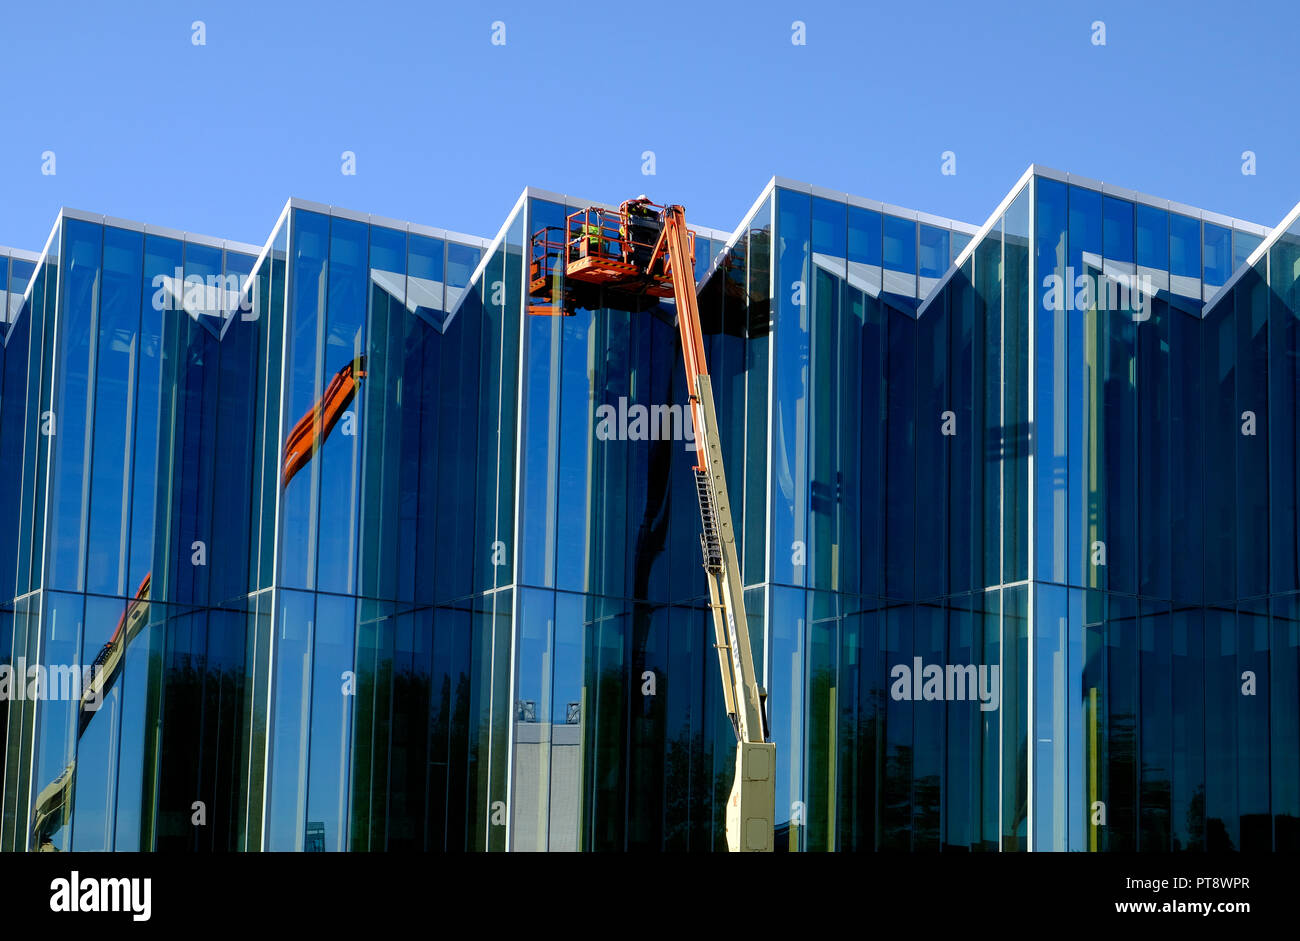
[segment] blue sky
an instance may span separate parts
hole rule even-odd
[[[579,4],[504,2],[223,2],[208,0],[65,3],[7,2],[0,10],[0,87],[5,105],[0,140],[0,244],[39,250],[61,205],[262,244],[285,198],[295,196],[481,235],[492,235],[526,183],[610,202],[639,193],[684,204],[692,222],[731,229],[773,173],[973,222],[982,222],[1030,161],[1273,226],[1300,197],[1295,110],[1300,5],[1291,0],[1260,2],[917,2],[832,4],[812,0]],[[956,153],[956,176],[940,173],[943,151]],[[656,176],[642,176],[642,152],[655,152]],[[806,46],[790,42],[795,20],[806,23]],[[341,173],[343,151],[356,153],[356,175]],[[1257,174],[1241,174],[1245,150],[1256,153]],[[193,21],[205,23],[206,46],[191,43]],[[505,23],[505,45],[492,44],[492,22]],[[1096,20],[1105,22],[1106,46],[1091,42]],[[41,174],[45,151],[55,153],[55,175]]]

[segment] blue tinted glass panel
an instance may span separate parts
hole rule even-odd
[[[920,225],[920,276],[935,278],[942,276],[949,264],[949,234],[948,230],[926,225]]]
[[[395,230],[372,225],[371,230],[370,257],[370,267],[382,271],[400,273],[405,271],[406,245],[406,233]]]
[[[1051,677],[1051,681],[1035,683],[1034,737],[1035,775],[1033,799],[1034,807],[1034,848],[1041,851],[1065,851],[1067,838],[1066,715],[1067,708],[1065,676],[1068,651],[1068,592],[1064,587],[1044,585],[1037,587],[1035,594],[1035,667],[1039,677]]]
[[[308,787],[306,804],[308,836],[319,844],[306,848],[333,851],[347,850],[347,809],[351,718],[350,697],[336,695],[338,677],[353,669],[355,640],[355,599],[321,594],[318,598],[316,612],[317,620],[313,637]]]
[[[1169,266],[1169,215],[1166,211],[1138,203],[1136,207],[1137,241],[1136,250],[1136,262],[1140,265],[1165,271]]]
[[[457,302],[469,283],[471,277],[481,258],[481,252],[479,248],[455,242],[448,242],[447,247],[446,277],[447,291],[445,306],[448,311],[455,309]]]
[[[880,213],[862,208],[850,206],[848,210],[848,260],[865,264],[876,265],[882,264],[882,219]]]
[[[837,257],[844,257],[846,252],[846,204],[815,197],[812,201],[812,247],[814,252],[824,253]]]
[[[1204,273],[1203,278],[1207,286],[1222,286],[1231,274],[1232,264],[1232,234],[1230,229],[1208,223],[1204,224]]]
[[[1096,397],[1100,394],[1095,385],[1098,372],[1095,362],[1100,348],[1096,336],[1096,317],[1084,311],[1067,311],[1063,321],[1066,338],[1067,362],[1066,391],[1067,397],[1066,420],[1067,434],[1064,452],[1067,468],[1068,515],[1067,546],[1068,583],[1084,584],[1088,573],[1097,571],[1088,564],[1089,528],[1097,501],[1095,474],[1089,475],[1090,461],[1097,458],[1097,429],[1090,424],[1096,413]],[[1089,272],[1085,260],[1095,263],[1102,250],[1101,195],[1095,191],[1070,185],[1068,197],[1068,263],[1065,273],[1067,282]],[[1093,361],[1088,368],[1080,368],[1090,357]]]
[[[444,266],[445,244],[443,240],[415,234],[410,234],[408,249],[408,305],[413,306],[417,314],[435,324],[441,324],[441,317],[437,314],[444,308]]]
[[[1106,260],[1134,263],[1134,205],[1127,201],[1107,196],[1103,198],[1103,253]]]
[[[312,644],[315,595],[307,593],[286,591],[279,594],[280,607],[276,647],[275,704],[270,733],[272,770],[267,798],[268,807],[266,849],[274,851],[302,851],[305,830],[307,770],[306,757],[309,739],[310,659]]]
[[[780,472],[773,475],[771,514],[772,545],[783,549],[771,553],[772,580],[786,584],[806,584],[806,561],[799,556],[797,543],[805,545],[809,487],[807,414],[809,393],[806,377],[809,352],[809,291],[799,289],[800,284],[807,285],[810,271],[810,201],[806,195],[780,189],[777,201],[777,228],[780,250],[777,260],[777,308],[774,329],[772,463]]]
[[[1232,267],[1233,271],[1245,263],[1252,252],[1262,244],[1262,237],[1238,230],[1233,230],[1233,260]]]
[[[197,274],[204,276],[217,274],[221,273],[222,263],[222,251],[217,247],[186,242],[186,275]]]
[[[1101,204],[1101,194],[1089,189],[1070,185],[1069,191],[1070,235],[1070,249],[1072,258],[1077,258],[1079,253],[1100,253],[1103,249],[1103,230]]]
[[[893,270],[916,274],[916,223],[911,221],[887,215],[884,218],[884,237],[883,250],[884,266]]]
[[[408,274],[412,277],[442,282],[445,245],[443,240],[419,235],[412,233],[408,249],[409,261]]]
[[[140,233],[109,227],[105,229],[103,287],[97,340],[95,401],[96,417],[93,432],[93,470],[90,505],[87,591],[121,596],[127,593],[127,576],[132,440],[135,397],[134,380],[140,366],[139,324],[141,309],[141,278],[143,262],[143,237]]]
[[[1067,390],[1070,371],[1067,356],[1068,325],[1063,292],[1070,289],[1064,285],[1056,298],[1050,298],[1047,291],[1036,292],[1039,299],[1036,324],[1036,394],[1034,439],[1037,446],[1035,467],[1036,555],[1036,578],[1062,583],[1066,581],[1067,537]],[[1035,246],[1038,282],[1042,284],[1050,277],[1064,279],[1067,220],[1067,185],[1058,181],[1039,178],[1035,182]]]
[[[52,461],[49,471],[49,534],[48,585],[81,590],[86,538],[83,499],[91,455],[87,453],[88,433],[93,426],[93,397],[89,395],[92,339],[90,328],[97,318],[100,292],[103,227],[70,219],[65,230],[65,243],[60,278],[61,317],[55,350],[54,411],[59,420],[52,438]]]
[[[1200,220],[1172,213],[1169,217],[1170,237],[1170,261],[1169,270],[1172,275],[1199,279],[1201,275],[1200,245]]]
[[[239,252],[227,251],[225,255],[224,269],[226,274],[232,274],[246,276],[251,275],[252,267],[256,260],[254,256]]]
[[[330,221],[327,309],[322,374],[326,388],[339,377],[353,376],[359,364],[364,372],[366,298],[370,279],[367,266],[367,224],[334,217]],[[355,590],[357,548],[357,484],[355,476],[362,437],[337,426],[322,439],[317,457],[312,461],[319,466],[320,483],[317,576],[320,585],[342,593]],[[347,423],[363,412],[356,397],[364,402],[367,389],[363,381],[342,420]]]
[[[155,523],[156,507],[155,488],[159,475],[159,412],[161,395],[162,347],[164,322],[172,313],[159,310],[152,304],[159,277],[172,277],[175,269],[182,265],[183,245],[179,241],[146,235],[144,273],[142,279],[140,350],[136,380],[136,417],[133,448],[132,503],[130,514],[131,537],[129,550],[131,554],[128,581],[129,590],[132,594],[151,572],[154,561]]]
[[[282,418],[283,440],[288,441],[295,428],[314,436],[319,434],[320,419],[314,410],[323,390],[319,320],[325,309],[323,293],[328,253],[329,217],[314,212],[296,211],[292,224],[292,273],[284,384],[286,404]],[[294,587],[314,587],[317,542],[315,528],[320,462],[313,460],[303,465],[300,471],[283,479],[280,576],[283,584]]]
[[[951,261],[955,262],[958,255],[970,244],[971,236],[955,230],[951,232]]]

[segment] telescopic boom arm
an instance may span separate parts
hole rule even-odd
[[[694,470],[702,524],[701,539],[726,707],[737,737],[736,777],[728,804],[726,825],[729,848],[733,851],[772,851],[774,835],[775,745],[770,742],[766,718],[766,692],[759,686],[755,673],[743,597],[743,591],[713,395],[705,357],[688,233],[683,208],[675,204],[664,209],[662,233],[647,268],[652,274],[662,261],[672,282],[695,432],[698,462]]]

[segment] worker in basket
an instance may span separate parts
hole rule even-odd
[[[650,205],[649,199],[643,195],[628,203],[627,210],[620,225],[620,235],[628,253],[628,260],[639,268],[644,269],[649,262],[654,245],[658,238],[661,221]]]
[[[584,222],[577,226],[578,236],[574,244],[574,257],[579,258],[603,255],[604,242],[600,225],[595,222]]]

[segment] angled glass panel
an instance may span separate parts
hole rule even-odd
[[[882,221],[881,214],[875,211],[849,205],[848,214],[847,256],[849,261],[869,265],[880,266],[882,262]]]
[[[322,372],[323,335],[326,325],[330,217],[295,209],[291,226],[288,314],[285,338],[284,410],[281,418],[285,457],[279,473],[282,483],[279,582],[287,587],[308,588],[315,586],[320,465],[314,453],[323,437],[324,410],[319,407],[326,380]],[[302,455],[292,465],[293,455]]]
[[[444,266],[446,247],[443,240],[412,233],[409,238],[408,251],[407,296],[407,308],[441,330],[446,320]]]
[[[1169,269],[1169,215],[1166,211],[1144,204],[1136,204],[1136,215],[1137,236],[1136,243],[1136,260],[1138,265],[1159,270]]]
[[[95,327],[101,301],[103,226],[67,219],[60,280],[61,306],[56,319],[57,339],[52,351],[54,359],[54,379],[51,434],[51,463],[49,471],[48,586],[80,591],[84,586],[84,563],[88,536],[84,500],[93,455],[87,447],[94,422],[93,381],[93,352],[98,345]]]
[[[1263,242],[1263,237],[1237,229],[1233,229],[1233,255],[1232,270],[1234,271],[1245,263],[1248,258]]]
[[[1201,225],[1198,219],[1171,213],[1169,217],[1169,268],[1171,279],[1171,289],[1175,294],[1200,298],[1202,291],[1200,282],[1201,274]]]
[[[455,310],[469,283],[471,277],[482,256],[482,250],[476,246],[468,245],[450,240],[447,244],[446,269],[446,288],[444,300],[444,309],[449,312]]]
[[[363,415],[369,386],[365,327],[369,280],[367,224],[337,217],[330,219],[325,291],[321,373],[326,389],[338,392],[322,404],[331,412],[322,417],[321,440],[314,463],[319,465],[317,583],[333,591],[351,593],[356,589],[358,561],[359,469],[362,436],[359,416]]]
[[[917,226],[916,222],[885,214],[883,229],[883,260],[885,271],[883,291],[911,298],[916,295],[917,247]]]
[[[811,260],[810,229],[811,199],[806,195],[779,188],[776,211],[780,253],[777,259],[776,303],[773,345],[773,410],[771,470],[772,489],[770,566],[772,580],[782,584],[805,585],[807,577],[806,553],[808,498],[808,376]]]
[[[136,586],[128,585],[132,458],[137,391],[134,380],[140,369],[141,349],[140,328],[144,239],[140,233],[111,227],[104,229],[104,288],[97,334],[95,394],[95,420],[92,452],[94,459],[91,486],[86,588],[91,592],[120,596],[133,594]]]
[[[949,230],[922,224],[919,228],[919,275],[924,278],[940,278],[949,266]]]
[[[1106,260],[1127,263],[1134,263],[1134,205],[1126,200],[1105,196],[1103,200],[1103,253]]]
[[[1203,263],[1204,267],[1203,279],[1207,289],[1222,286],[1231,274],[1233,265],[1232,234],[1231,229],[1205,222],[1204,227]]]

